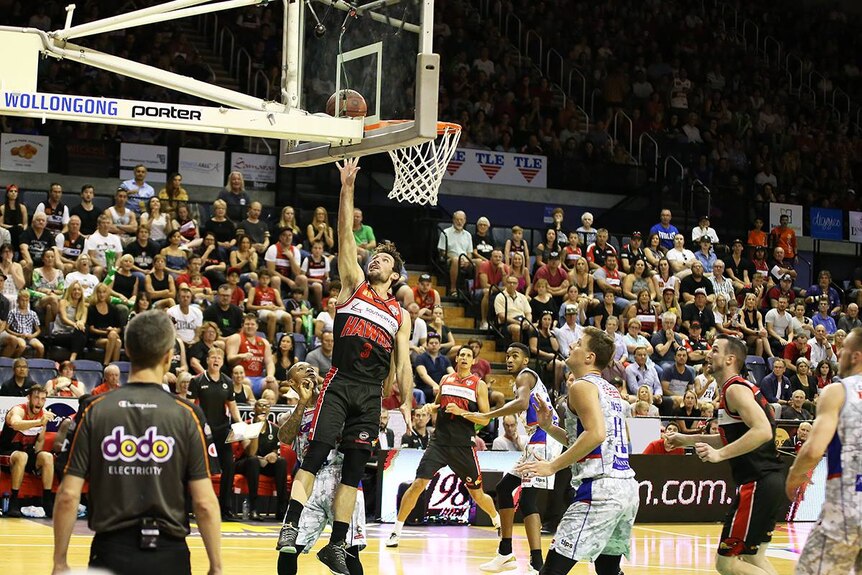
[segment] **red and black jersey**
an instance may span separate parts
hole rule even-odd
[[[768,419],[772,428],[772,438],[752,451],[729,460],[733,478],[740,485],[759,480],[767,473],[784,469],[780,460],[775,442],[775,424],[772,409],[758,387],[741,376],[735,375],[727,380],[721,388],[718,421],[720,434],[725,445],[736,441],[751,429],[742,420],[739,414],[729,409],[726,403],[726,392],[731,385],[742,385],[748,387],[758,404],[762,408]]]
[[[395,297],[380,298],[364,280],[345,303],[337,306],[333,326],[335,341],[332,357],[332,365],[331,376],[337,376],[355,382],[381,386],[390,369],[390,360],[395,344],[395,337],[402,321],[402,309]]]
[[[32,427],[26,430],[20,431],[15,430],[9,425],[7,420],[0,434],[0,454],[8,454],[18,450],[22,450],[35,444],[43,427]],[[24,403],[19,405],[24,412],[23,420],[28,421],[33,421],[41,419],[44,414],[44,409],[34,414],[30,414],[28,410],[28,404]]]
[[[454,373],[445,376],[440,383],[439,407],[433,441],[439,445],[450,446],[473,446],[472,439],[474,435],[474,424],[462,417],[446,413],[446,405],[454,404],[470,412],[478,411],[477,395],[480,378],[473,374],[463,378]]]

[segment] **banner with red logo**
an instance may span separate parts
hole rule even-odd
[[[540,188],[547,188],[548,161],[547,157],[527,154],[499,152],[475,149],[459,148],[455,152],[447,167],[444,179],[462,181]]]

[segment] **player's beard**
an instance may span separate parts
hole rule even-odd
[[[379,269],[374,270],[368,270],[367,277],[370,283],[375,284],[382,284],[387,282],[390,278],[391,274],[387,274]]]

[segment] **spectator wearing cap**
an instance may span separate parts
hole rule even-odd
[[[559,251],[553,250],[548,255],[548,261],[539,268],[534,275],[532,284],[534,293],[536,289],[536,283],[542,279],[546,280],[548,285],[548,291],[554,300],[554,309],[560,305],[565,295],[569,285],[568,275],[561,265],[561,257]]]
[[[695,298],[695,290],[702,289],[706,292],[708,304],[714,302],[714,289],[711,281],[704,274],[704,269],[702,264],[699,260],[695,260],[692,266],[690,275],[682,279],[680,283],[680,298],[683,305],[693,302]]]
[[[751,262],[755,270],[755,274],[762,276],[764,278],[768,278],[770,273],[769,265],[766,260],[766,247],[762,246],[756,246],[754,249]],[[753,276],[752,278],[752,284],[753,282]]]
[[[694,301],[683,307],[682,314],[682,327],[688,334],[691,323],[695,321],[699,323],[707,340],[712,340],[715,335],[715,319],[714,314],[711,309],[707,306],[708,301],[707,299],[708,295],[706,289],[702,287],[697,287],[694,292]]]
[[[439,391],[439,383],[445,375],[454,373],[454,369],[446,356],[439,353],[441,341],[439,334],[431,332],[427,336],[426,350],[416,358],[416,373],[417,377],[416,388],[424,394],[426,403],[432,403]]]
[[[710,238],[707,234],[700,237],[698,244],[700,248],[695,254],[695,258],[703,265],[704,270],[709,270],[710,274],[714,263],[718,259],[712,247],[712,243]]]
[[[505,287],[503,293],[497,295],[494,302],[494,310],[500,327],[508,331],[513,341],[520,341],[522,328],[528,332],[532,331],[528,322],[532,322],[532,311],[528,298],[523,294],[517,291],[518,279],[516,275],[508,275],[505,280]]]
[[[477,269],[476,283],[477,289],[474,290],[474,298],[480,299],[480,330],[488,330],[488,324],[487,320],[491,297],[499,294],[494,288],[501,290],[504,286],[504,280],[509,275],[510,271],[509,267],[503,263],[503,253],[500,249],[495,249],[491,252],[490,259],[482,262]]]
[[[583,330],[579,322],[579,306],[572,304],[567,304],[564,309],[565,315],[565,323],[553,330],[559,344],[559,349],[560,355],[564,358],[568,358],[572,346],[580,340],[583,334]]]
[[[631,236],[629,243],[624,245],[620,251],[620,263],[623,271],[627,274],[631,272],[636,262],[642,260],[646,263],[648,263],[642,242],[642,235],[640,231],[634,231]]]
[[[479,266],[484,262],[489,260],[495,247],[490,228],[490,220],[486,217],[482,216],[477,220],[475,233],[473,235],[473,250],[471,256],[474,266]]]
[[[672,214],[669,209],[665,208],[660,211],[660,222],[652,226],[650,230],[650,234],[656,233],[659,237],[661,246],[665,251],[670,250],[675,247],[676,242],[675,238],[679,233],[677,228],[671,224]]]
[[[701,366],[705,361],[707,354],[711,349],[710,343],[704,338],[702,326],[698,319],[690,322],[688,330],[688,337],[685,342],[685,347],[688,353],[688,358],[687,363],[691,366]]]
[[[697,226],[692,229],[691,238],[693,245],[699,245],[700,241],[702,237],[708,237],[712,245],[720,243],[715,229],[710,227],[710,219],[708,215],[702,215],[700,218]]]
[[[752,282],[755,271],[754,267],[750,260],[743,255],[744,249],[744,245],[741,239],[738,238],[733,240],[731,247],[731,255],[725,259],[726,273],[733,283],[734,290],[738,292],[750,286]]]
[[[842,310],[841,299],[838,290],[831,286],[832,280],[831,272],[828,270],[821,270],[818,275],[818,279],[817,284],[811,286],[804,293],[808,307],[809,315],[819,311],[819,302],[825,295],[828,299],[829,303],[829,309],[828,314],[834,317],[838,316]]]
[[[798,276],[793,266],[793,261],[786,257],[786,253],[782,247],[775,247],[773,251],[773,258],[769,265],[769,275],[772,281],[773,282],[777,283],[783,275],[789,275],[794,279]]]
[[[426,321],[430,321],[433,316],[433,310],[435,306],[440,305],[440,296],[438,291],[432,288],[432,278],[430,274],[424,273],[419,276],[418,284],[412,288],[414,302],[418,304],[420,309],[419,313],[419,317]]]
[[[597,232],[596,241],[588,247],[585,256],[589,264],[590,269],[594,271],[604,266],[607,257],[612,256],[616,257],[617,253],[615,248],[608,243],[608,239],[609,235],[608,230],[604,228],[600,228]]]
[[[464,227],[466,220],[466,214],[460,210],[453,213],[452,225],[441,232],[437,247],[442,257],[448,261],[449,269],[449,284],[450,296],[457,296],[457,282],[460,270],[468,270],[472,263],[470,257],[473,252],[473,242],[471,234]]]
[[[774,286],[768,290],[767,297],[771,308],[776,308],[778,305],[778,299],[782,296],[786,297],[788,301],[788,308],[792,308],[797,295],[793,289],[793,278],[788,274],[784,274]]]

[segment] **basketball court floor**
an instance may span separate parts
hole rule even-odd
[[[368,526],[369,545],[361,555],[366,575],[455,575],[481,573],[477,567],[492,556],[496,549],[496,537],[492,529],[464,526],[405,527],[399,548],[387,549],[383,544],[392,526],[372,524]],[[635,526],[631,558],[623,563],[625,575],[714,573],[713,560],[720,529],[719,524],[644,524]],[[51,525],[47,520],[0,519],[0,553],[3,575],[28,575],[51,572],[53,546]],[[279,525],[275,523],[223,523],[222,555],[225,574],[276,573],[277,554],[274,550]],[[792,575],[795,562],[813,522],[778,526],[768,555],[780,575]],[[84,521],[78,521],[70,548],[70,566],[85,567],[91,538]],[[202,542],[195,533],[190,539],[194,573],[206,573],[207,562]],[[329,571],[310,554],[300,557],[299,570],[300,575],[329,575]],[[516,526],[514,548],[523,569],[506,572],[514,575],[525,572],[528,550],[522,528]],[[579,564],[571,573],[583,575],[594,572],[589,565]],[[546,552],[551,537],[544,537],[543,548]],[[323,544],[319,541],[313,552]]]

